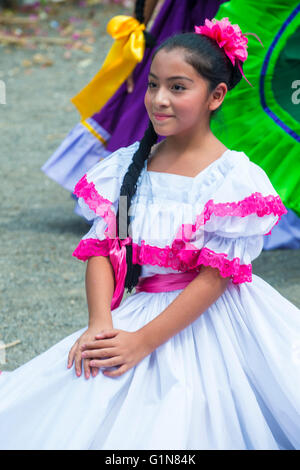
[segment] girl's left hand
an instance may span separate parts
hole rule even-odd
[[[120,376],[138,363],[150,353],[146,349],[143,339],[139,331],[129,332],[112,328],[103,330],[100,334],[95,336],[95,341],[87,343],[82,346],[82,358],[91,358],[90,367],[106,367],[121,366],[111,372],[106,370],[102,371],[104,375],[112,377]]]

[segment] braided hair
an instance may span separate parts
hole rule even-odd
[[[153,55],[152,60],[159,51],[163,49],[169,51],[176,49],[180,49],[184,50],[186,62],[193,66],[198,73],[208,81],[208,93],[212,92],[220,82],[225,82],[229,91],[235,87],[242,77],[237,65],[234,67],[225,53],[212,38],[194,33],[183,33],[174,35],[163,42],[155,51]],[[124,177],[120,192],[120,196],[127,196],[127,231],[130,224],[129,211],[132,199],[136,192],[138,180],[145,163],[149,156],[153,145],[157,142],[158,137],[150,121],[147,129],[135,153]],[[125,280],[125,287],[130,293],[137,284],[141,274],[142,265],[132,263],[132,244],[126,246],[126,254],[127,272]],[[118,207],[117,218],[117,232],[119,235],[119,209]],[[210,113],[210,120],[216,112],[220,107]]]
[[[130,223],[129,210],[133,196],[136,192],[138,179],[143,168],[145,162],[150,154],[151,148],[156,142],[158,137],[154,129],[151,121],[149,121],[148,127],[143,137],[140,142],[139,146],[132,159],[132,163],[130,164],[124,177],[120,192],[120,196],[127,196],[127,231]],[[141,265],[137,264],[133,265],[132,260],[132,245],[130,244],[125,246],[126,248],[126,254],[127,272],[124,286],[130,293],[134,286],[138,283],[138,279],[141,273]],[[119,234],[119,205],[117,213],[117,234]],[[130,232],[128,236],[131,236]]]

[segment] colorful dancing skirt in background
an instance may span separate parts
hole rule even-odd
[[[225,145],[235,149],[243,149],[252,161],[264,169],[289,211],[274,229],[271,236],[265,238],[264,249],[271,249],[279,247],[300,248],[300,86],[300,3],[296,0],[268,0],[261,2],[254,0],[231,0],[220,6],[216,18],[229,17],[231,22],[239,24],[243,32],[255,32],[261,40],[264,47],[250,35],[248,43],[248,57],[244,65],[244,73],[254,87],[250,87],[244,79],[227,95],[222,107],[222,121],[212,121],[212,130]]]
[[[165,0],[151,29],[157,45],[173,34],[185,31],[193,31],[195,24],[203,24],[205,19],[229,17],[230,21],[239,24],[243,32],[256,32],[264,46],[249,36],[248,48],[249,56],[244,65],[244,73],[254,87],[253,89],[244,79],[227,95],[220,114],[212,123],[212,129],[216,136],[229,148],[245,151],[251,159],[265,170],[289,211],[281,220],[270,236],[265,238],[264,249],[300,248],[300,206],[299,115],[300,109],[297,105],[297,79],[300,75],[299,46],[299,5],[293,0],[268,0],[262,3],[255,0],[231,0],[227,2],[212,0],[183,0],[179,2],[172,0]],[[59,147],[42,168],[47,175],[72,193],[77,181],[96,163],[120,147],[125,147],[142,138],[148,123],[148,117],[144,105],[144,97],[153,48],[147,48],[142,62],[137,65],[133,74],[135,87],[133,93],[128,94],[125,82],[102,108],[99,112],[77,124],[66,137]],[[76,201],[75,213],[82,215],[80,208]]]

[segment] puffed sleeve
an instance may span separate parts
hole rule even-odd
[[[263,170],[257,165],[253,163],[247,157],[233,169],[214,193],[212,198],[205,202],[195,219],[195,223],[182,225],[172,245],[183,248],[179,252],[179,257],[190,269],[198,268],[202,265],[218,268],[222,277],[230,277],[234,284],[252,281],[252,261],[261,253],[263,246],[263,237],[271,232],[272,228],[277,224],[283,214],[287,212],[280,198]]]
[[[87,220],[92,221],[92,225],[89,231],[82,238],[72,255],[84,262],[92,256],[109,256],[109,240],[116,238],[116,216],[119,202],[120,190],[124,176],[132,159],[133,155],[138,147],[139,141],[129,146],[121,148],[106,157],[88,171],[77,183],[74,190],[74,194],[79,198],[78,203],[82,210],[83,215]]]

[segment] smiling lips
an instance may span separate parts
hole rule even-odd
[[[161,121],[165,120],[171,117],[172,117],[174,116],[157,113],[154,113],[153,116],[154,116],[156,120]]]

